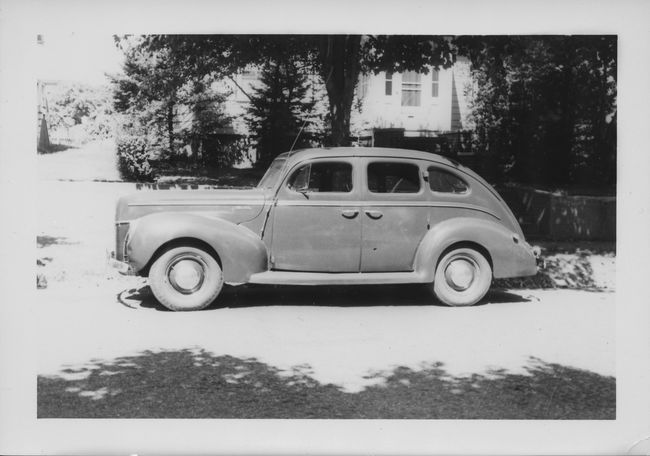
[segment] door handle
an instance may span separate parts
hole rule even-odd
[[[351,219],[357,216],[359,212],[358,210],[343,210],[342,213],[343,217],[350,219]]]
[[[368,217],[375,220],[380,219],[383,215],[383,213],[379,211],[367,210],[365,212]]]

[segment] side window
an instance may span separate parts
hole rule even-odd
[[[449,172],[436,168],[430,167],[432,168],[428,168],[428,179],[431,190],[436,192],[461,194],[466,193],[469,189],[468,184],[460,178]]]
[[[432,97],[437,98],[439,95],[439,74],[438,70],[432,70]]]
[[[420,186],[419,168],[415,164],[392,162],[376,162],[369,164],[367,169],[368,187],[369,191],[375,193],[416,193],[420,191]]]
[[[386,72],[385,87],[385,95],[388,96],[392,96],[392,84],[393,76],[392,72]]]
[[[352,164],[343,162],[317,162],[307,164],[301,167],[293,173],[288,182],[288,187],[294,191],[309,192],[352,192]]]

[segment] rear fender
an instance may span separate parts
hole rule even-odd
[[[134,222],[128,234],[127,251],[129,262],[136,272],[143,272],[160,248],[171,242],[181,239],[194,239],[208,244],[217,254],[223,268],[224,280],[229,283],[240,283],[247,282],[250,276],[255,273],[266,271],[268,267],[268,256],[266,247],[260,238],[247,228],[219,218],[211,218],[194,214],[174,213],[161,212],[148,215],[138,219]]]
[[[536,259],[529,245],[517,234],[494,221],[467,217],[460,217],[443,221],[430,230],[421,241],[416,254],[414,267],[416,272],[427,282],[433,281],[436,267],[441,255],[452,245],[462,243],[473,243],[483,248],[490,256],[489,260],[492,265],[494,278],[501,278],[533,275],[537,273]]]

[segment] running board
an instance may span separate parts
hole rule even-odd
[[[370,273],[327,273],[305,272],[279,271],[267,271],[251,275],[248,283],[263,284],[290,285],[369,285],[388,284],[421,283],[426,282],[422,274],[414,272]]]

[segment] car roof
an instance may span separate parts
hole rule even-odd
[[[370,157],[410,159],[425,160],[449,166],[477,180],[491,192],[497,199],[501,199],[497,192],[480,175],[456,161],[434,153],[405,149],[377,147],[325,147],[319,148],[301,149],[283,153],[276,157],[287,159],[287,165],[292,166],[296,163],[305,159],[316,158],[343,157]]]
[[[458,162],[434,153],[406,149],[375,147],[325,147],[323,148],[302,149],[280,154],[277,158],[284,158],[289,159],[293,162],[301,161],[305,159],[324,157],[369,157],[418,159],[432,161],[459,168],[463,167]]]

